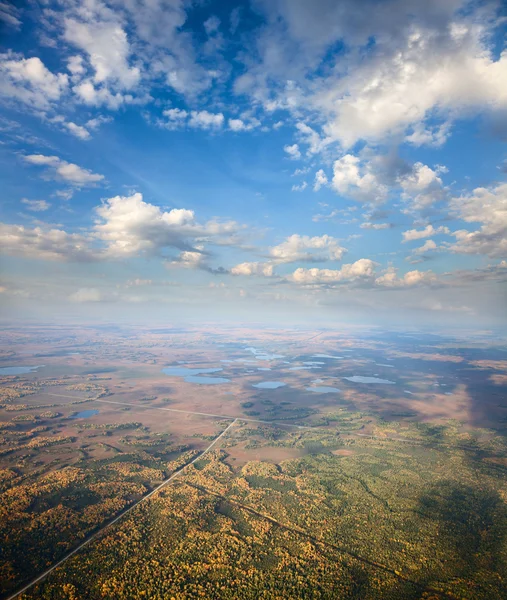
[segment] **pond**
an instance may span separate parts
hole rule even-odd
[[[344,377],[343,379],[356,383],[363,383],[367,384],[371,383],[380,384],[395,384],[395,382],[388,380],[376,377],[360,376],[353,376],[351,377]]]
[[[99,410],[89,409],[90,410],[85,410],[77,413],[70,416],[71,419],[84,418],[88,418],[93,416],[99,413]]]
[[[0,367],[0,375],[19,375],[24,374],[31,373],[42,367],[46,365],[37,365],[39,366],[18,367],[14,366],[8,367]]]
[[[170,376],[183,377],[198,375],[203,374],[209,374],[219,372],[223,370],[222,368],[199,368],[177,367],[167,367],[161,370],[163,373]]]
[[[221,384],[230,382],[230,379],[219,377],[194,376],[193,376],[184,377],[184,381],[188,383],[201,384]]]
[[[277,388],[285,386],[286,384],[282,382],[276,381],[265,381],[257,384],[253,384],[253,387],[260,389],[277,389]]]

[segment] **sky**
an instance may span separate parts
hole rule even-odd
[[[229,0],[33,0],[0,4],[0,176],[2,181],[0,223],[2,312],[5,319],[175,321],[218,319],[246,322],[438,324],[489,327],[505,325],[507,310],[507,4],[501,1],[429,0]]]

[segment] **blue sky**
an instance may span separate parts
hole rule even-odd
[[[8,318],[195,319],[199,318],[290,322],[372,322],[498,324],[505,321],[507,260],[507,85],[506,14],[503,2],[372,0],[285,0],[238,2],[167,0],[61,0],[0,5],[0,171],[3,183],[0,240],[2,247],[2,301]]]

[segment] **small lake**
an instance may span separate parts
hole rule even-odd
[[[253,387],[260,389],[277,389],[277,388],[285,386],[286,384],[282,382],[276,381],[264,381],[266,382],[261,382],[257,384],[253,384]]]
[[[184,381],[188,383],[201,384],[221,384],[230,382],[230,379],[219,377],[193,376],[192,375],[184,378]]]
[[[284,358],[284,355],[272,354],[262,350],[259,350],[253,347],[248,347],[244,349],[254,354],[254,355],[257,360],[266,360],[268,361],[277,359],[282,358]]]
[[[313,356],[314,358],[318,358],[337,359],[342,359],[345,357],[341,356],[335,356],[324,354],[314,354]]]
[[[318,393],[337,393],[341,392],[341,390],[337,388],[326,386],[316,386],[314,387],[310,387],[306,388],[306,392],[307,391]]]
[[[344,377],[343,379],[356,383],[363,383],[370,384],[368,383],[381,384],[395,384],[395,382],[388,380],[376,377],[358,376],[353,376],[351,377]]]
[[[170,376],[183,377],[198,375],[203,374],[209,374],[219,372],[223,370],[222,368],[199,368],[177,367],[169,367],[162,369],[163,373]]]
[[[42,367],[46,365],[37,365],[39,366],[17,367],[13,366],[9,367],[0,367],[0,375],[19,375],[24,374],[31,373]]]
[[[82,411],[70,416],[71,419],[85,418],[89,418],[99,413],[99,410],[98,410],[88,409],[90,410],[86,410]]]

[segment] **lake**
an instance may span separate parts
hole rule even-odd
[[[230,379],[219,377],[194,376],[193,376],[184,377],[184,381],[188,383],[201,384],[221,384],[230,382]]]
[[[70,416],[71,419],[84,418],[88,418],[93,416],[99,413],[99,410],[88,409],[90,410],[86,410],[82,411]]]
[[[310,387],[306,388],[306,391],[309,391],[317,393],[336,393],[341,392],[341,390],[337,388],[325,386],[316,386],[314,387]]]
[[[277,388],[285,386],[286,384],[282,382],[276,381],[264,381],[266,382],[261,382],[257,384],[253,384],[253,387],[260,389],[277,389]]]
[[[39,368],[46,366],[44,365],[37,365],[39,366],[17,367],[13,366],[9,367],[0,367],[0,375],[18,375],[30,373],[35,371]]]
[[[169,367],[162,369],[163,373],[170,376],[183,377],[198,375],[203,374],[209,374],[219,372],[223,370],[222,368],[199,368],[177,367]]]
[[[385,384],[395,384],[395,382],[389,380],[383,379],[377,377],[357,376],[350,377],[343,377],[343,379],[356,383],[363,383],[370,384],[368,383]]]

